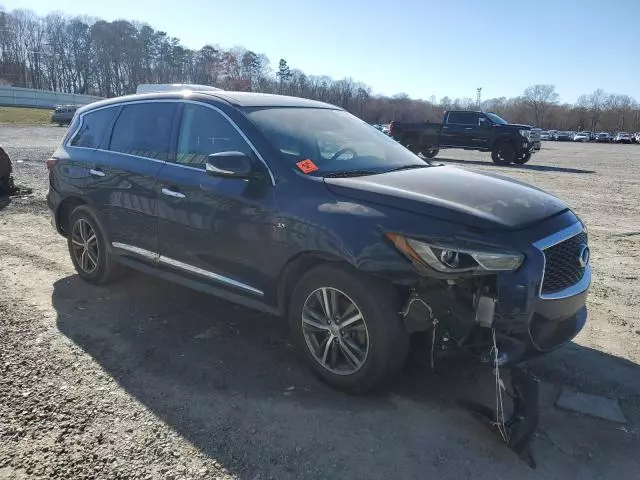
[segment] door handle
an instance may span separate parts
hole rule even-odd
[[[167,196],[182,199],[186,198],[186,195],[180,192],[170,188],[161,188],[161,193]]]
[[[102,170],[98,168],[94,169],[93,168],[89,170],[90,175],[98,177],[104,177],[105,175],[105,174]]]
[[[473,130],[473,127],[466,127],[465,130]]]

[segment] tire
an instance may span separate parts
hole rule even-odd
[[[14,193],[15,189],[13,182],[12,171],[12,166],[10,158],[3,148],[0,147],[0,195],[10,194]]]
[[[401,144],[411,151],[412,152],[417,155],[419,152],[418,147],[418,143],[419,139],[417,135],[407,135],[403,138],[402,139]]]
[[[98,285],[110,283],[120,277],[124,271],[124,267],[116,263],[107,247],[107,240],[103,231],[90,208],[84,205],[80,205],[73,210],[70,216],[67,240],[69,253],[74,267],[81,278],[89,283]]]
[[[424,156],[427,158],[433,158],[439,153],[439,149],[435,148],[431,148],[433,149],[424,150],[421,152],[423,156]]]
[[[529,151],[521,156],[516,158],[514,161],[514,163],[521,165],[525,164],[531,159],[532,155]]]
[[[334,265],[321,265],[303,276],[294,289],[289,306],[289,324],[294,341],[304,354],[313,372],[326,383],[349,393],[365,393],[381,386],[392,376],[401,370],[408,352],[409,338],[398,316],[399,307],[395,289],[352,269]],[[339,314],[328,324],[322,299],[324,292],[330,309]],[[353,322],[347,327],[340,328],[338,319],[341,315],[343,325],[348,319]],[[348,351],[356,357],[349,360]]]
[[[516,158],[516,152],[513,146],[508,142],[500,142],[494,146],[492,153],[492,159],[495,165],[508,165],[513,162]]]

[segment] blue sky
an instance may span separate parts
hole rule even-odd
[[[178,38],[188,47],[197,48],[209,43],[224,47],[243,46],[267,55],[274,67],[284,57],[292,68],[299,68],[310,74],[327,74],[335,78],[351,77],[369,84],[375,93],[392,94],[403,92],[417,98],[475,97],[477,87],[483,87],[483,98],[520,95],[527,86],[538,83],[555,84],[562,101],[574,102],[579,95],[602,87],[607,92],[628,94],[640,101],[640,0],[539,0],[535,1],[479,0],[314,0],[113,0],[97,1],[75,0],[0,0],[5,9],[28,8],[45,15],[54,9],[73,15],[82,14],[111,20],[123,18],[145,22]]]

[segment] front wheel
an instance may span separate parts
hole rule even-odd
[[[516,152],[513,146],[508,142],[502,142],[497,144],[494,148],[492,152],[492,159],[495,165],[508,165],[516,160]]]
[[[349,268],[325,264],[310,271],[300,280],[292,295],[289,311],[289,323],[295,342],[304,353],[314,373],[328,384],[351,393],[363,393],[378,387],[401,369],[408,351],[408,336],[400,320],[395,292],[392,288]]]
[[[520,165],[525,164],[531,159],[532,155],[530,152],[527,152],[520,156],[515,159],[514,162],[515,163]]]

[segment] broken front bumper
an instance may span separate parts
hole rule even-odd
[[[502,363],[516,364],[547,352],[572,340],[585,325],[587,316],[586,299],[591,279],[591,270],[588,264],[588,247],[583,225],[576,223],[530,245],[525,253],[526,261],[516,272],[505,272],[477,280],[449,281],[434,289],[434,283],[426,283],[415,290],[413,297],[419,299],[403,318],[408,332],[432,329],[437,335],[433,342],[443,354],[460,348],[479,355],[488,362],[494,332]]]

